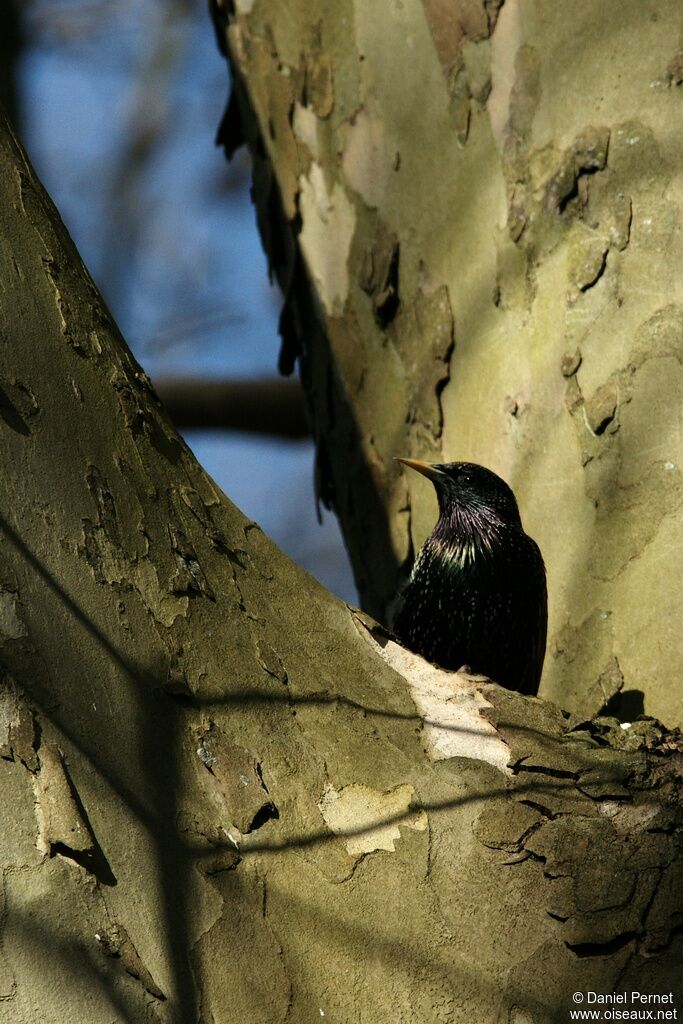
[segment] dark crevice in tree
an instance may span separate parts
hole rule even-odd
[[[575,781],[579,778],[580,773],[541,765],[528,765],[522,762],[515,764],[512,768],[513,774],[517,775],[523,772],[546,775],[553,778]]]
[[[12,402],[4,389],[0,386],[0,416],[7,426],[18,433],[28,437],[30,433],[29,428],[16,406]]]
[[[249,833],[256,831],[265,825],[267,821],[280,818],[279,812],[276,806],[271,802],[263,805],[255,815],[246,831]]]
[[[565,942],[566,947],[578,958],[601,957],[612,955],[639,937],[639,933],[635,931],[628,931],[605,942],[595,942],[573,943]]]
[[[107,886],[114,886],[118,883],[98,844],[96,849],[86,850],[73,849],[63,842],[57,842],[50,845],[49,856],[53,857],[59,855],[71,860],[83,868],[89,873],[95,876],[100,883]]]
[[[582,168],[577,172],[572,185],[569,190],[565,195],[558,197],[558,204],[557,208],[559,213],[563,214],[572,201],[579,199],[581,180],[586,176],[593,175],[604,168],[596,166]]]

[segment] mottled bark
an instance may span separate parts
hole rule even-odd
[[[338,512],[365,607],[382,618],[396,590],[399,571],[434,521],[434,500],[425,481],[403,479],[392,460],[395,455],[482,462],[508,479],[519,497],[525,526],[545,552],[550,586],[549,646],[542,692],[577,714],[591,716],[608,703],[627,718],[644,709],[672,723],[682,720],[683,688],[670,682],[683,674],[681,558],[683,550],[681,417],[683,305],[681,219],[681,61],[678,2],[548,3],[543,0],[412,0],[399,4],[346,0],[333,5],[236,0],[232,13],[216,4],[217,22],[234,70],[235,92],[220,135],[229,150],[246,137],[255,159],[254,188],[263,240],[284,289],[283,364],[288,371],[298,356],[316,426],[321,494]]]
[[[264,1024],[327,1019],[354,1024],[565,1020],[573,990],[669,992],[678,984],[680,948],[680,815],[677,738],[650,721],[623,731],[615,721],[572,723],[555,706],[506,692],[486,681],[441,673],[407,653],[287,560],[218,490],[179,439],[114,326],[54,210],[5,124],[0,139],[0,360],[0,799],[6,816],[0,834],[0,1020],[5,1024],[110,1024],[111,1020]]]

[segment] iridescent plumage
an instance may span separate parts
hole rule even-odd
[[[431,479],[436,489],[440,513],[436,526],[418,554],[393,627],[404,645],[444,668],[457,670],[466,664],[472,672],[484,674],[504,686],[530,695],[537,692],[544,660],[547,624],[547,595],[544,562],[537,544],[524,533],[515,497],[506,483],[488,469],[472,463],[429,464],[399,459]]]

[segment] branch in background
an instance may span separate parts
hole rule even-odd
[[[25,41],[19,17],[19,3],[15,0],[6,0],[0,6],[0,102],[18,131],[21,128],[19,102],[17,94],[17,68],[20,55]]]
[[[311,436],[306,414],[303,393],[298,381],[276,379],[230,380],[216,380],[197,378],[162,378],[154,381],[155,389],[177,428],[212,428],[243,431],[289,438],[301,438]]]

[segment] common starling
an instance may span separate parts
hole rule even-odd
[[[492,471],[473,463],[430,464],[410,459],[398,460],[431,479],[436,489],[440,513],[435,529],[419,551],[393,627],[404,645],[445,669],[457,670],[465,665],[474,673],[483,674],[502,685],[525,694],[537,693],[544,659],[547,627],[547,595],[544,563],[538,546],[523,530],[516,500],[510,487]]]

